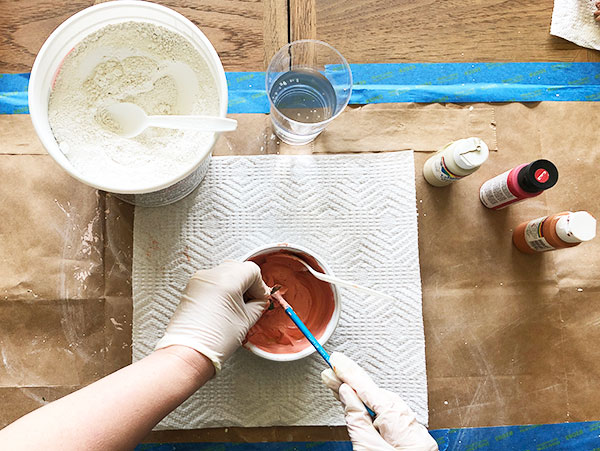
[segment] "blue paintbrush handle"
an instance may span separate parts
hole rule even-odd
[[[290,306],[284,308],[285,312],[313,346],[316,350],[323,358],[329,366],[332,370],[333,368],[330,362],[330,357],[329,355],[302,321]],[[369,407],[365,405],[365,407],[370,416],[374,419],[376,415]]]
[[[286,307],[285,311],[294,323],[303,334],[314,347],[319,354],[321,355],[328,365],[332,368],[329,355],[302,321],[291,307]]]

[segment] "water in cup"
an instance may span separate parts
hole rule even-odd
[[[305,123],[316,123],[324,121],[332,117],[336,107],[336,93],[330,81],[318,71],[309,69],[296,69],[283,74],[276,79],[270,91],[270,96],[274,105],[284,116],[295,121]]]
[[[349,101],[352,89],[352,78],[350,68],[347,62],[339,52],[329,45],[321,41],[311,40],[299,40],[288,44],[280,49],[272,58],[267,70],[265,82],[270,104],[270,115],[274,132],[283,142],[293,145],[305,145],[314,140],[334,118],[342,112]]]

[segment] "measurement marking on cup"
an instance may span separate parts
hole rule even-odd
[[[329,80],[316,70],[293,70],[283,74],[274,82],[270,95],[274,105],[283,115],[298,122],[309,123],[316,123],[324,121],[332,117],[335,109],[337,99],[334,88]]]

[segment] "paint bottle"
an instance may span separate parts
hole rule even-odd
[[[472,137],[470,138],[462,139],[449,143],[429,158],[425,163],[423,169],[423,174],[427,182],[432,185],[438,187],[446,186],[462,178],[475,172],[487,159],[490,151],[484,141],[479,138]]]
[[[592,240],[596,234],[596,220],[592,215],[585,211],[571,212],[567,211],[553,215],[541,217],[521,224],[514,229],[513,236],[513,243],[521,252],[528,253],[542,252],[552,250],[566,248],[576,246],[582,242]]]
[[[511,204],[522,201],[528,198],[539,196],[544,191],[554,186],[558,180],[558,171],[555,165],[548,160],[540,159],[528,164],[522,164],[487,181],[480,187],[480,199],[484,206],[495,210],[503,208]]]

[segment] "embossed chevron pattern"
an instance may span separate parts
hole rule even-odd
[[[173,205],[160,208],[137,208],[135,212],[133,282],[134,312],[133,337],[133,358],[137,360],[150,353],[165,328],[188,278],[196,268],[211,267],[226,259],[239,258],[260,246],[277,242],[288,242],[304,246],[323,257],[338,276],[394,294],[398,298],[395,303],[345,289],[341,290],[343,309],[340,324],[325,349],[342,351],[363,365],[383,387],[400,394],[416,412],[419,420],[425,424],[428,418],[424,344],[417,236],[417,225],[413,154],[408,152],[365,155],[213,157],[207,177],[191,196]],[[279,363],[264,361],[241,348],[226,364],[222,372],[158,425],[162,429],[181,429],[228,426],[313,425],[344,425],[341,407],[319,380],[324,364],[315,354],[299,362]]]

